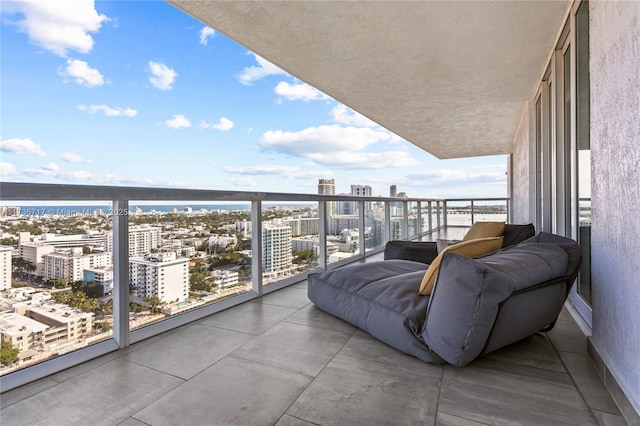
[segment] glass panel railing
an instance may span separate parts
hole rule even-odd
[[[420,210],[421,220],[420,222],[421,226],[421,234],[429,232],[433,229],[433,225],[432,206],[432,201],[422,201]]]
[[[385,202],[372,203],[372,209],[365,212],[365,248],[368,252],[384,246],[386,242],[386,227],[385,206]]]
[[[130,291],[129,324],[132,330],[251,290],[251,252],[248,242],[251,233],[250,204],[246,203],[221,204],[177,201],[153,205],[139,201],[131,201],[129,221],[129,287]]]
[[[360,215],[357,201],[341,201],[337,202],[338,208],[338,212],[347,210],[350,214],[338,214],[331,216],[327,216],[326,221],[327,236],[326,237],[326,255],[327,263],[334,263],[360,254]],[[365,209],[372,203],[364,203]],[[351,206],[346,209],[345,205]]]
[[[319,229],[318,203],[293,203],[282,202],[267,206],[263,206],[262,223],[262,258],[263,284],[266,285],[304,273],[318,266],[320,244]]]
[[[507,201],[498,199],[494,200],[473,200],[473,223],[480,221],[483,222],[507,222]]]
[[[389,240],[403,240],[407,239],[407,236],[405,224],[405,206],[404,202],[398,202],[394,201],[389,203],[390,205],[390,236]]]
[[[112,226],[111,208],[109,204],[96,205],[81,201],[53,206],[47,200],[27,206],[11,206],[0,224],[0,232],[3,236],[0,253],[9,273],[0,283],[0,328],[2,336],[2,359],[1,375],[77,350],[112,337],[112,307],[110,296],[113,286],[113,254],[109,247],[109,237]]]
[[[470,203],[465,200],[463,201],[447,201],[447,209],[446,214],[447,226],[471,226],[472,222],[471,207]]]
[[[412,201],[407,203],[408,214],[407,227],[407,238],[412,239],[416,237],[420,234],[420,213],[418,210],[418,202]]]

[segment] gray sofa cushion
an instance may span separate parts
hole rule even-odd
[[[423,331],[423,339],[431,349],[450,364],[464,365],[476,358],[482,351],[494,324],[500,303],[507,299],[514,291],[563,276],[566,272],[568,261],[568,254],[561,245],[554,243],[531,243],[511,247],[481,258],[473,259],[458,255],[446,253],[442,261],[428,310]]]
[[[415,356],[424,361],[432,361],[431,353],[422,340],[422,333],[429,297],[421,297],[417,295],[420,284],[428,265],[416,262],[400,260],[389,261],[352,265],[327,272],[310,275],[308,279],[308,294],[311,301],[319,308],[347,321],[369,333],[380,340],[404,352]]]

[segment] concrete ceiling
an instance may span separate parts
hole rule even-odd
[[[453,158],[511,153],[514,138],[528,99],[538,83],[570,6],[571,0],[533,1],[245,1],[168,0],[174,5],[300,79],[364,115],[438,158]]]

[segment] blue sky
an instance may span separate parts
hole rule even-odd
[[[348,192],[351,184],[371,185],[374,195],[388,195],[390,184],[414,197],[506,197],[506,155],[441,161],[288,74],[243,47],[163,1],[139,1],[47,0],[10,2],[1,1],[1,75],[0,176],[3,181],[218,189],[223,190],[316,193],[318,178],[335,178],[337,193]]]

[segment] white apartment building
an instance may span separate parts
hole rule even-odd
[[[133,290],[134,295],[143,298],[157,296],[162,303],[171,303],[184,301],[188,299],[189,286],[188,267],[189,258],[178,258],[174,252],[164,253],[151,254],[145,257],[130,258],[129,263],[129,274],[130,286]]]
[[[285,219],[284,223],[291,227],[293,236],[319,235],[319,217],[312,218],[296,217],[298,218]]]
[[[45,280],[63,279],[68,283],[78,281],[84,280],[84,269],[112,267],[113,259],[113,252],[104,252],[83,254],[82,248],[77,247],[63,251],[59,250],[43,256],[43,276]]]
[[[12,248],[7,246],[0,246],[0,291],[11,288],[12,270]]]
[[[265,277],[274,277],[292,270],[292,231],[290,227],[273,222],[263,224],[262,238],[263,252],[263,272]]]
[[[143,257],[148,254],[154,249],[160,248],[161,242],[161,228],[157,227],[143,226],[129,228],[129,257]],[[113,232],[109,232],[107,235],[107,251],[113,251]]]
[[[84,312],[66,305],[52,302],[48,302],[38,306],[31,307],[27,311],[26,316],[38,322],[50,326],[45,330],[43,343],[46,348],[54,349],[57,346],[76,341],[87,336],[91,333],[93,326],[93,313]]]
[[[13,288],[0,292],[0,311],[11,311],[20,315],[25,315],[27,310],[33,306],[38,306],[51,299],[51,294],[48,292],[36,292],[35,288],[31,287],[22,287],[18,288]]]
[[[44,335],[49,326],[20,314],[13,312],[8,311],[4,312],[0,312],[0,341],[3,343],[9,343],[22,352],[37,349],[44,350]]]
[[[327,232],[330,235],[339,235],[342,230],[347,229],[357,229],[359,226],[359,219],[358,215],[336,215],[328,218],[327,223],[328,227]]]
[[[235,225],[235,229],[237,233],[241,234],[243,238],[245,238],[251,235],[251,221],[243,220],[241,221],[236,221]]]
[[[103,294],[108,294],[112,292],[113,288],[113,269],[112,265],[104,267],[86,268],[83,271],[83,280],[85,283],[94,282],[94,283],[102,286],[103,290]]]
[[[239,273],[234,271],[222,270],[215,270],[211,272],[214,284],[218,286],[218,288],[223,289],[235,285],[239,284]]]
[[[54,252],[56,248],[52,245],[42,243],[24,242],[25,243],[19,242],[19,254],[21,258],[35,265],[36,269],[32,272],[38,276],[44,276],[44,266],[43,259],[44,255],[49,254]]]
[[[50,233],[46,233],[39,235],[32,235],[28,232],[19,232],[19,245],[29,242],[39,244],[43,244],[56,247],[80,247],[87,246],[105,249],[107,245],[107,237],[105,233],[101,231],[92,230],[88,230],[83,234],[63,235]]]

